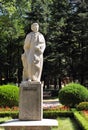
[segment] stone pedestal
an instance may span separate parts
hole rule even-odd
[[[28,82],[25,82],[21,83],[20,87],[20,91],[19,104],[19,120],[25,120],[23,121],[27,120],[34,121],[38,120],[37,121],[42,119],[43,114],[42,110],[43,111],[42,105],[43,97],[43,87],[40,82],[31,82],[31,83],[27,81]]]
[[[56,126],[54,127],[58,126],[58,122],[56,120],[50,119],[43,119],[40,121],[22,121],[15,119],[16,120],[12,120],[7,122],[0,125],[0,130],[51,130],[51,127],[54,126]]]

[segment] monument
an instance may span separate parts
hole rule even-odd
[[[43,35],[39,32],[38,33],[39,27],[38,23],[33,23],[31,26],[31,28],[32,32],[27,35],[24,43],[24,53],[22,54],[23,70],[23,81],[29,81],[29,82],[33,81],[40,82],[41,78],[42,69],[43,63],[43,53],[45,49],[45,40]]]
[[[19,112],[19,119],[22,120],[41,120],[42,118],[42,114],[43,114],[42,110],[43,92],[43,87],[41,83],[41,77],[43,65],[43,53],[45,49],[45,40],[43,35],[39,32],[38,33],[39,27],[38,23],[33,23],[31,26],[32,33],[31,31],[26,37],[24,44],[24,53],[22,54],[23,72],[23,80],[20,86],[20,95]]]
[[[46,46],[44,37],[39,31],[39,27],[38,23],[33,23],[31,26],[31,28],[32,32],[31,32],[26,36],[23,48],[24,48],[24,52],[21,57],[23,66],[23,72],[22,81],[20,85],[19,108],[19,119],[4,123],[1,125],[0,126],[2,126],[6,129],[4,130],[50,130],[51,128],[51,126],[57,126],[58,124],[56,120],[48,119],[43,119],[43,105],[42,107],[43,101],[43,86],[41,82],[41,77],[43,65],[43,54]]]

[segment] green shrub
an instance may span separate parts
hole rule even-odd
[[[78,104],[76,108],[78,109],[76,110],[88,110],[88,102],[82,102]]]
[[[4,85],[0,86],[0,107],[4,107],[8,106],[9,107],[18,106],[18,100],[19,92],[19,88],[17,86],[10,84],[6,85]]]
[[[59,100],[62,104],[70,107],[74,107],[81,102],[88,101],[88,90],[83,86],[79,84],[73,83],[71,83],[69,84],[63,88],[59,91]]]

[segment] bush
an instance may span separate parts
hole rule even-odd
[[[59,91],[59,101],[64,105],[71,107],[77,107],[75,106],[81,102],[88,101],[88,90],[83,86],[79,84],[73,83],[71,83],[67,85]]]
[[[8,84],[9,85],[4,85],[0,86],[0,107],[4,107],[8,106],[9,107],[18,106],[18,100],[19,92],[19,88],[18,87],[14,85]]]
[[[78,109],[76,110],[88,110],[88,102],[82,102],[78,104],[76,108]]]

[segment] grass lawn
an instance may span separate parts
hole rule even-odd
[[[0,124],[5,122],[6,121],[13,119],[10,117],[3,117],[1,118],[0,119]]]
[[[5,122],[6,121],[13,119],[10,117],[2,117],[4,118],[0,118],[0,124]],[[0,127],[0,130],[6,130],[4,128]]]
[[[57,118],[58,122],[58,128],[54,127],[53,126],[52,130],[81,130],[77,124],[76,124],[75,120],[69,117],[59,117]]]

